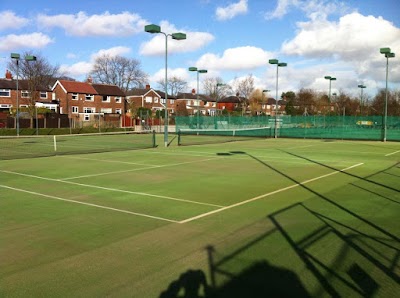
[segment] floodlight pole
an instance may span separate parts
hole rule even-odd
[[[328,80],[329,80],[329,96],[328,94],[329,101],[329,105],[331,102],[331,82],[334,80],[336,80],[336,78],[329,76],[325,76],[324,78]]]
[[[278,138],[278,133],[277,126],[278,120],[277,122],[278,108],[278,71],[279,67],[286,67],[287,65],[287,63],[283,63],[283,62],[280,63],[278,59],[269,59],[269,64],[275,64],[277,65],[276,72],[276,95],[275,114],[275,123],[274,138]]]
[[[186,39],[186,34],[182,33],[176,33],[168,34],[164,32],[161,31],[161,27],[157,25],[151,24],[145,26],[145,32],[147,32],[152,34],[157,33],[163,34],[165,37],[165,102],[164,125],[164,141],[165,147],[168,147],[168,92],[168,36],[170,36],[173,38],[171,39],[180,40]]]
[[[395,57],[395,53],[391,52],[390,48],[380,48],[380,53],[385,55],[386,59],[386,79],[385,98],[384,114],[383,133],[383,137],[382,141],[385,142],[386,142],[387,138],[387,123],[388,103],[388,64],[389,58],[391,58]]]
[[[204,69],[199,69],[196,67],[189,67],[189,71],[193,71],[197,72],[197,93],[196,91],[197,97],[196,95],[197,101],[197,108],[198,106],[197,113],[197,128],[200,129],[200,108],[199,91],[199,73],[207,73],[208,71]]]
[[[363,89],[367,87],[366,86],[362,84],[359,84],[361,85],[357,85],[359,86],[357,87],[361,89],[360,94],[360,115],[362,115],[363,98]]]
[[[16,131],[18,137],[20,134],[20,130],[19,111],[19,66],[20,54],[16,53],[11,53],[11,59],[15,59],[16,61],[17,70],[16,87]],[[28,55],[23,59],[26,61],[36,61],[36,56]]]

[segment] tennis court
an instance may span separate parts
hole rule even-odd
[[[126,150],[126,138],[110,139],[111,150],[89,150],[90,154],[81,154],[77,151],[64,151],[60,154],[53,154],[54,140],[49,142],[51,155],[37,158],[22,158],[21,153],[37,143],[18,144],[19,158],[0,159],[0,261],[0,295],[8,297],[34,296],[83,297],[113,296],[124,297],[172,297],[172,286],[180,285],[180,294],[190,283],[199,285],[199,295],[215,297],[261,297],[252,295],[253,290],[263,293],[274,293],[279,282],[274,280],[281,270],[291,273],[278,290],[287,290],[286,283],[294,283],[290,296],[357,296],[374,295],[385,298],[400,290],[400,229],[397,223],[400,212],[400,144],[395,142],[339,141],[275,139],[254,139],[245,141],[177,147],[175,139],[168,148],[154,147],[152,136],[140,135],[147,138],[132,150]],[[96,140],[80,138],[79,148],[95,146]],[[193,271],[204,274],[206,280],[193,277]],[[157,136],[157,143],[162,144],[162,136]],[[265,288],[256,283],[261,278]],[[61,140],[60,148],[69,141]]]

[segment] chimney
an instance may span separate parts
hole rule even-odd
[[[150,90],[150,84],[146,84],[146,90]]]
[[[192,91],[192,95],[195,95],[196,93],[196,91],[193,87]]]
[[[93,80],[91,76],[90,75],[87,79],[87,83],[92,84],[93,82]]]
[[[13,78],[12,73],[7,69],[6,71],[5,78],[8,80],[12,80]]]

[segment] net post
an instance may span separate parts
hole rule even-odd
[[[178,146],[182,145],[181,144],[181,131],[179,128],[178,133]]]
[[[154,129],[152,132],[152,136],[153,148],[157,147],[156,146],[156,133]]]
[[[54,151],[56,154],[57,150],[56,135],[53,136]]]

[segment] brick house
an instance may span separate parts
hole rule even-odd
[[[53,101],[52,92],[50,88],[46,87],[40,87],[37,95],[37,99],[32,102],[32,98],[29,89],[29,80],[19,79],[18,82],[18,100],[19,108],[25,109],[24,108],[28,109],[34,105],[38,107],[44,107],[57,112],[57,104]],[[13,76],[10,71],[6,70],[5,78],[0,79],[0,112],[13,113],[13,111],[17,106],[17,80],[13,78]]]
[[[117,85],[95,84],[89,80],[86,82],[80,82],[64,80],[57,80],[52,89],[55,99],[59,102],[60,112],[62,114],[68,114],[68,117],[78,121],[90,121],[95,119],[100,115],[106,118],[111,118],[111,121],[117,122],[121,121],[120,116],[125,114],[125,94]],[[109,117],[112,115],[118,117]]]
[[[214,115],[216,107],[215,100],[211,99],[211,98],[201,94],[199,94],[198,99],[194,88],[191,93],[178,93],[176,100],[176,105],[182,104],[186,105],[186,109],[188,113],[188,115],[192,115],[197,114],[199,110],[201,115]]]
[[[136,88],[128,92],[126,97],[127,101],[127,112],[132,114],[139,108],[145,108],[149,109],[153,111],[153,113],[159,110],[165,110],[165,92],[157,90],[151,88],[150,85],[146,85],[146,88]],[[168,109],[169,115],[175,112],[175,97],[168,95]]]

